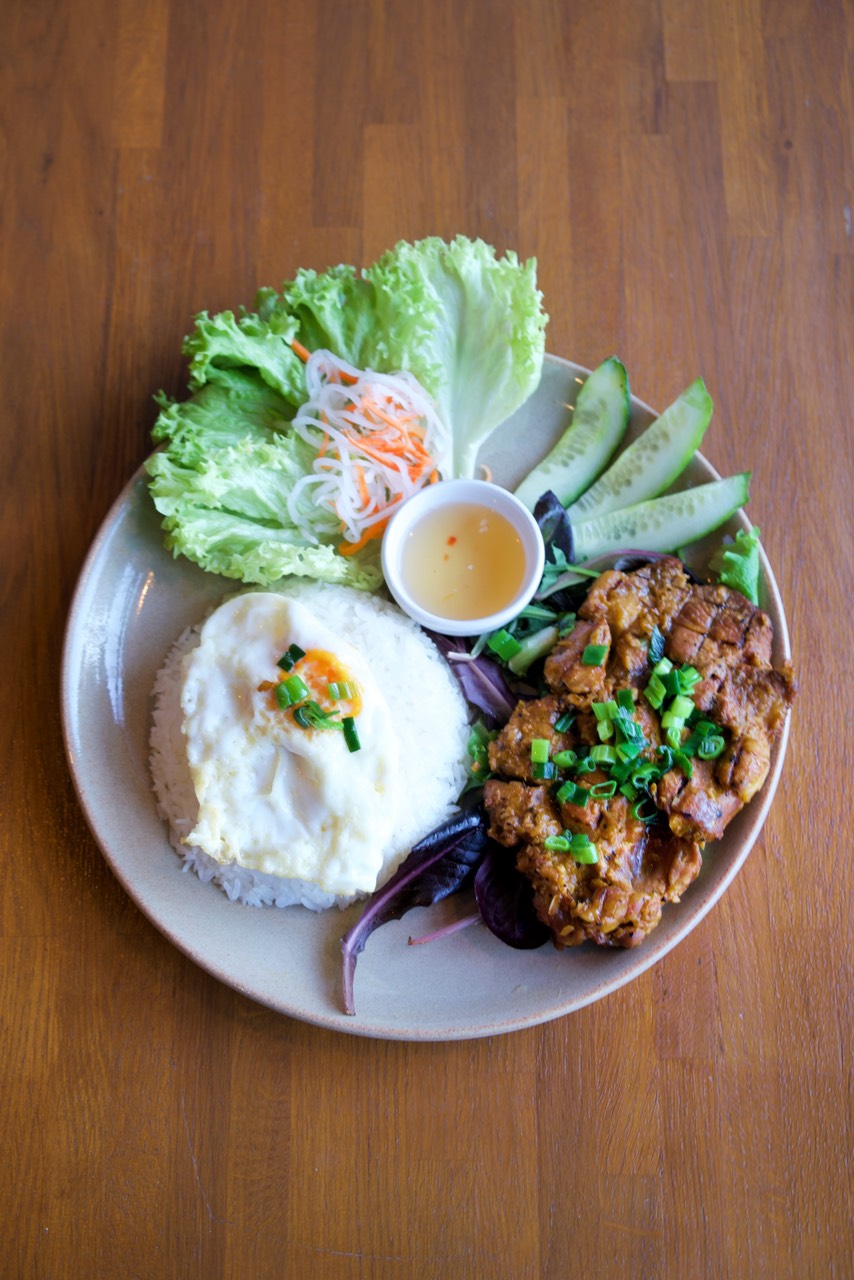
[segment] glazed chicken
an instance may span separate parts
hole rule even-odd
[[[778,670],[771,665],[772,626],[767,616],[730,587],[692,584],[679,560],[668,556],[634,572],[606,571],[592,585],[572,632],[558,643],[545,662],[546,697],[521,702],[488,751],[493,777],[485,784],[484,797],[492,838],[515,852],[517,867],[532,881],[537,915],[551,928],[556,945],[563,948],[589,939],[601,945],[635,946],[659,923],[663,902],[676,902],[701,871],[703,845],[720,837],[728,823],[762,786],[770,768],[772,742],[779,736],[796,689],[790,664]],[[537,739],[549,741],[549,759],[569,750],[581,754],[599,741],[594,704],[606,703],[628,689],[635,722],[644,737],[643,759],[654,760],[663,740],[661,717],[643,694],[651,676],[650,643],[656,627],[664,639],[664,654],[674,665],[694,668],[693,703],[722,736],[724,748],[715,759],[692,758],[689,777],[677,763],[650,784],[649,812],[621,793],[596,799],[608,786],[606,769],[597,767],[576,782],[595,795],[561,797],[561,787],[538,779],[530,744]],[[553,846],[572,833],[586,834],[595,845],[597,860],[588,864]],[[587,646],[598,646],[604,657],[594,665],[583,661]]]

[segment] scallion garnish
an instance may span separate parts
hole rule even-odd
[[[310,700],[294,707],[293,716],[295,721],[301,728],[325,730],[340,729],[341,725],[337,719],[338,712],[330,713],[323,710],[315,700]]]
[[[550,851],[559,852],[568,852],[570,848],[570,841],[568,837],[564,835],[552,835],[545,838],[543,842],[543,846]]]
[[[556,793],[556,798],[559,804],[570,804],[579,807],[585,807],[591,792],[588,788],[581,787],[569,779],[560,787]]]
[[[292,675],[283,682],[284,687],[290,700],[291,705],[295,704],[309,697],[310,691],[308,687],[299,675]]]
[[[354,695],[354,690],[350,683],[345,681],[339,682],[329,682],[328,687],[329,698],[334,701],[351,700]]]
[[[616,695],[616,700],[620,708],[633,714],[634,712],[634,700],[631,689],[627,688],[621,688]]]
[[[353,753],[361,749],[361,744],[353,716],[348,716],[343,718],[342,723],[342,727],[344,735],[344,739],[349,751]]]
[[[609,798],[615,794],[617,789],[617,782],[613,779],[597,783],[590,787],[589,792],[591,797],[598,799]]]
[[[283,655],[278,659],[277,664],[281,669],[287,672],[291,671],[296,663],[302,658],[306,656],[305,651],[295,644],[291,644]]]
[[[575,718],[574,714],[570,712],[565,712],[555,721],[554,728],[557,733],[566,733],[574,722]]]
[[[647,824],[655,818],[657,811],[653,801],[648,796],[644,796],[634,804],[631,811],[633,816],[638,820]]]
[[[574,860],[582,864],[594,864],[598,862],[598,853],[595,845],[585,833],[573,833],[570,838],[570,844],[569,851]]]
[[[533,779],[540,781],[549,781],[554,780],[557,776],[557,766],[551,761],[543,762],[532,762],[531,770]]]
[[[649,661],[654,664],[660,661],[664,654],[665,640],[664,636],[657,625],[655,625],[649,641],[648,652]]]
[[[616,751],[614,747],[607,745],[597,745],[590,749],[590,758],[596,765],[606,764],[610,765],[615,763],[617,759]]]
[[[723,737],[718,735],[710,735],[702,740],[699,745],[697,750],[697,754],[701,759],[706,760],[714,759],[721,755],[725,747],[725,743]]]
[[[561,769],[569,769],[575,766],[578,760],[577,753],[571,750],[565,750],[556,753],[553,758],[555,765]]]
[[[501,659],[506,662],[521,652],[522,646],[506,629],[502,629],[489,636],[486,646]]]
[[[542,764],[547,762],[549,758],[549,754],[550,744],[548,739],[535,738],[531,742],[531,758],[532,762]]]
[[[602,666],[608,651],[608,645],[588,645],[583,649],[581,660],[583,666]]]

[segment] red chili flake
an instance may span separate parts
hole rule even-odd
[[[450,535],[447,540],[447,546],[453,546],[457,541],[457,537],[454,535]]]

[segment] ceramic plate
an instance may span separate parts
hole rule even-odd
[[[774,753],[770,775],[761,794],[731,823],[722,841],[709,848],[701,875],[678,905],[665,905],[661,924],[638,949],[613,951],[588,945],[559,953],[548,944],[535,952],[512,951],[477,924],[420,947],[406,943],[462,913],[459,899],[412,912],[372,934],[355,973],[356,1017],[342,1013],[340,937],[359,916],[360,906],[316,914],[299,907],[258,909],[230,903],[219,889],[184,872],[157,815],[147,767],[151,691],[156,673],[178,635],[235,587],[232,582],[204,572],[163,549],[160,520],[148,496],[145,475],[139,471],[116,501],[90,550],[73,600],[64,647],[62,708],[68,759],[84,812],[107,861],[136,904],[170,941],[216,978],[281,1013],[338,1031],[383,1038],[435,1041],[480,1037],[527,1027],[557,1018],[605,996],[649,968],[690,932],[717,901],[744,862],[762,826],[779,779],[788,735],[788,723]],[[498,482],[513,488],[561,432],[585,369],[547,356],[540,388],[524,407],[497,432],[483,458]],[[763,557],[762,604],[775,624],[775,664],[790,655],[782,604],[770,567]],[[694,484],[717,478],[714,470],[698,455],[682,482]],[[648,407],[634,400],[630,430],[634,434],[655,416]],[[725,531],[750,526],[740,514]],[[696,567],[701,567],[707,548],[696,547]]]

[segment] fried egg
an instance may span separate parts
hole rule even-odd
[[[199,644],[184,658],[181,700],[186,756],[199,806],[194,827],[185,840],[218,861],[282,877],[302,879],[339,896],[373,891],[398,808],[398,748],[392,715],[366,659],[343,638],[333,633],[304,604],[277,594],[260,592],[241,595],[220,606],[202,626]],[[353,716],[361,748],[351,751],[340,728],[303,727],[295,710],[276,687],[296,675],[312,701],[338,720]],[[289,673],[277,664],[292,645],[304,652]]]

